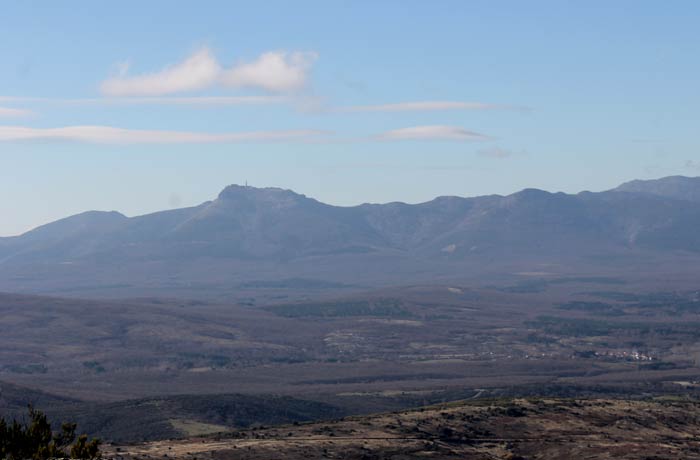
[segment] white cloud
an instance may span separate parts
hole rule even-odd
[[[0,126],[0,141],[51,140],[59,140],[106,144],[166,144],[189,143],[222,143],[280,141],[297,141],[314,140],[328,132],[318,130],[259,131],[226,133],[205,133],[182,131],[138,130],[127,129],[104,126],[75,126],[56,128],[36,128],[12,126]]]
[[[123,66],[119,75],[110,78],[103,82],[100,87],[103,94],[110,96],[154,96],[199,90],[206,88],[214,84],[220,75],[221,69],[216,59],[207,48],[202,48],[182,62],[168,67],[158,72],[132,77],[127,75],[128,66]]]
[[[502,106],[491,104],[472,102],[442,101],[417,101],[415,102],[408,102],[391,104],[375,105],[353,106],[341,108],[337,111],[346,112],[396,112],[419,111],[467,110],[485,110],[502,108]]]
[[[95,99],[94,102],[105,104],[124,105],[180,105],[203,106],[221,106],[244,105],[273,104],[286,102],[289,99],[279,96],[200,96],[198,97],[147,97],[113,98]]]
[[[309,70],[318,56],[314,52],[288,52],[278,51],[264,53],[252,62],[243,62],[227,69],[222,67],[208,48],[202,48],[183,61],[156,72],[135,76],[128,75],[128,65],[121,65],[117,74],[101,83],[100,88],[104,95],[112,97],[126,97],[133,96],[142,97],[157,96],[201,90],[219,85],[241,88],[255,88],[277,93],[291,92],[302,88],[307,84]]]
[[[6,118],[15,117],[25,117],[29,116],[33,114],[33,112],[29,110],[23,109],[0,107],[0,117]]]
[[[489,140],[489,137],[460,127],[436,125],[430,125],[426,126],[420,126],[404,128],[393,130],[381,134],[377,137],[382,140],[441,140],[464,141],[474,141]]]
[[[264,53],[254,61],[249,63],[241,63],[227,70],[223,71],[221,80],[224,85],[234,87],[246,87],[259,88],[273,92],[288,92],[300,89],[306,85],[309,70],[318,56],[312,52],[287,52],[277,51]]]

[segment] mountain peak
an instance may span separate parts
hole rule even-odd
[[[295,192],[291,190],[274,187],[258,188],[250,186],[240,185],[229,185],[219,194],[218,199],[212,203],[212,209],[222,210],[243,209],[247,209],[251,210],[258,209],[290,209],[310,205],[318,204],[317,201]]]
[[[293,199],[309,199],[304,195],[298,194],[291,190],[274,187],[257,188],[252,186],[232,184],[226,187],[219,194],[218,199],[223,200],[254,199],[264,201],[273,201]]]

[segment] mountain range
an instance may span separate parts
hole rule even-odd
[[[224,189],[217,198],[193,207],[169,210],[131,218],[117,212],[90,211],[48,224],[16,237],[0,238],[0,289],[19,292],[68,293],[79,295],[145,295],[175,292],[238,293],[243,287],[281,285],[306,289],[327,285],[368,286],[475,276],[494,276],[524,271],[570,272],[633,268],[633,263],[662,261],[672,266],[675,260],[700,260],[700,179],[676,176],[650,181],[631,181],[606,192],[569,194],[527,189],[507,196],[439,197],[423,204],[388,203],[341,207],[329,205],[289,190],[232,185]]]

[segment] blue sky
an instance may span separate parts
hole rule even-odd
[[[607,189],[632,178],[651,178],[674,174],[700,175],[698,124],[700,117],[700,3],[693,1],[532,1],[385,1],[137,2],[52,2],[4,1],[0,21],[0,223],[0,235],[17,234],[42,223],[89,209],[118,210],[130,216],[210,200],[228,183],[288,188],[336,205],[392,201],[421,202],[439,195],[507,194],[526,187],[569,192]]]

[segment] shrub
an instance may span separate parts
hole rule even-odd
[[[68,457],[78,459],[96,459],[100,458],[99,446],[101,442],[97,439],[88,439],[88,435],[81,435],[76,438],[76,423],[62,423],[60,431],[54,432],[46,415],[30,406],[28,423],[22,423],[16,420],[8,422],[0,417],[0,458],[11,460],[22,460],[26,459],[41,460],[52,458],[63,458]]]

